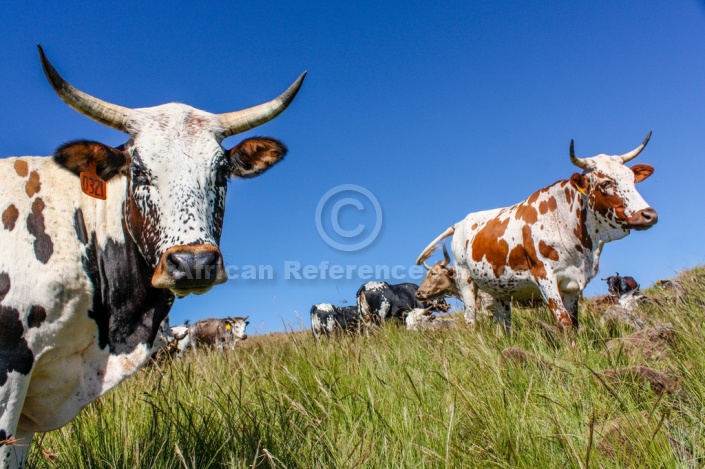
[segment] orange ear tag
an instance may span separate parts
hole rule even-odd
[[[88,170],[80,173],[81,188],[84,193],[89,196],[97,199],[106,200],[107,188],[106,181],[96,174],[96,165],[90,162]]]

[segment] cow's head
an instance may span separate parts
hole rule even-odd
[[[635,187],[635,183],[641,182],[652,174],[654,169],[651,165],[639,164],[629,168],[624,164],[633,159],[644,149],[650,138],[650,132],[640,146],[628,153],[622,155],[610,156],[604,154],[589,158],[580,158],[575,155],[573,140],[570,145],[570,157],[573,164],[584,170],[582,174],[572,174],[570,181],[574,188],[587,197],[590,210],[594,212],[598,220],[614,228],[627,232],[631,229],[640,230],[646,230],[658,222],[657,212],[646,203]]]
[[[296,96],[305,75],[301,75],[284,93],[274,100],[245,110],[222,114],[212,114],[181,104],[173,103],[149,108],[131,109],[105,102],[81,92],[66,82],[48,61],[40,47],[39,51],[45,73],[57,94],[71,107],[94,120],[128,134],[131,138],[125,145],[115,148],[96,142],[73,142],[60,147],[53,157],[57,163],[78,175],[94,165],[98,175],[106,181],[120,174],[126,178],[126,196],[123,208],[125,226],[146,261],[154,270],[152,281],[153,287],[169,289],[179,296],[208,291],[213,285],[227,281],[219,246],[228,178],[248,178],[258,176],[282,159],[286,152],[286,146],[271,138],[250,138],[230,149],[220,146],[223,139],[265,123],[282,113]]]
[[[430,300],[447,296],[458,296],[458,291],[456,283],[456,272],[454,266],[449,266],[450,260],[445,244],[443,246],[444,259],[438,262],[432,267],[427,264],[425,259],[420,259],[424,266],[428,271],[417,291],[416,296],[420,301]],[[430,255],[432,251],[427,254]]]
[[[230,329],[235,340],[243,340],[247,339],[246,328],[249,324],[248,317],[237,317],[235,318],[231,317],[226,320],[226,328]]]

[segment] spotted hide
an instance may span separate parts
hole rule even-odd
[[[92,119],[129,134],[129,141],[115,148],[96,142],[78,141],[61,146],[52,157],[24,157],[0,159],[1,186],[0,267],[0,467],[24,467],[33,433],[57,429],[70,421],[82,409],[139,369],[149,358],[151,345],[176,296],[205,292],[226,279],[219,245],[228,177],[256,177],[283,157],[286,148],[276,140],[263,138],[249,139],[229,150],[220,146],[224,138],[272,120],[290,104],[302,83],[303,75],[276,100],[241,111],[215,115],[181,104],[168,104],[151,108],[131,109],[107,103],[77,90],[61,78],[40,49],[41,62],[51,86],[68,105]]]
[[[494,297],[494,318],[508,328],[511,320],[511,299],[521,300],[539,297],[547,304],[560,328],[569,329],[578,325],[578,299],[585,286],[597,273],[600,254],[604,244],[627,236],[632,229],[645,230],[657,223],[657,214],[642,198],[634,185],[654,173],[651,165],[639,164],[629,168],[624,164],[641,153],[649,139],[650,133],[641,145],[627,154],[616,156],[600,155],[590,158],[579,158],[574,154],[572,141],[570,148],[571,161],[584,172],[572,174],[569,180],[559,181],[534,193],[527,199],[511,207],[472,213],[437,237],[421,254],[416,263],[424,262],[439,241],[453,235],[451,246],[456,265],[452,272],[445,264],[441,270],[451,273],[455,287],[444,289],[459,293],[465,308],[465,320],[472,325],[476,319],[475,297],[479,288]]]
[[[314,338],[318,339],[323,335],[330,337],[335,334],[340,334],[345,331],[354,332],[359,330],[360,322],[360,314],[357,306],[338,307],[329,303],[320,303],[312,306],[310,313],[311,324],[311,328]]]

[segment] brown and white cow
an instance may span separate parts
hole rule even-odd
[[[420,255],[416,264],[423,263],[441,240],[453,235],[451,246],[456,265],[452,274],[458,292],[465,305],[465,320],[472,325],[476,319],[475,299],[478,288],[494,296],[495,319],[509,328],[511,320],[511,301],[541,297],[554,315],[558,325],[566,330],[578,325],[578,299],[585,286],[597,273],[600,253],[605,243],[626,237],[632,229],[645,230],[656,224],[658,218],[655,210],[648,206],[634,185],[650,176],[654,170],[651,165],[639,164],[629,168],[624,164],[636,157],[645,147],[650,137],[650,133],[640,146],[628,153],[616,156],[600,155],[590,158],[577,158],[572,141],[570,147],[570,161],[584,171],[535,192],[526,200],[510,207],[472,213],[437,237]]]
[[[94,98],[71,86],[56,71],[39,48],[44,73],[57,94],[72,108],[92,119],[130,135],[127,143],[115,148],[98,142],[80,141],[65,144],[51,157],[19,157],[0,160],[0,211],[2,215],[0,265],[0,467],[24,466],[33,433],[57,429],[72,420],[78,412],[138,370],[148,360],[152,343],[176,296],[202,293],[227,280],[219,247],[228,179],[256,177],[281,160],[287,150],[281,142],[266,138],[247,139],[229,150],[221,145],[224,139],[268,122],[284,111],[298,93],[304,74],[276,99],[245,110],[222,114],[211,114],[183,104],[172,103],[149,108],[129,109]]]
[[[246,331],[246,327],[249,323],[246,317],[229,317],[222,319],[215,319],[211,318],[200,320],[189,326],[188,331],[191,346],[194,350],[198,348],[210,347],[214,347],[218,349],[234,349],[238,341],[247,339]]]

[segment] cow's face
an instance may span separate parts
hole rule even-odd
[[[106,181],[118,175],[125,177],[126,193],[123,209],[124,225],[146,261],[154,270],[151,283],[154,287],[168,289],[180,296],[208,291],[212,286],[226,280],[222,256],[218,246],[222,228],[227,179],[231,177],[249,178],[259,175],[282,159],[286,151],[284,145],[274,139],[260,138],[248,139],[228,151],[220,145],[224,138],[260,125],[274,118],[286,108],[295,96],[303,80],[304,74],[283,94],[274,100],[246,110],[223,114],[212,114],[181,104],[174,103],[150,108],[130,109],[105,102],[79,91],[63,80],[39,49],[46,76],[60,97],[73,108],[99,122],[127,133],[132,138],[124,145],[116,149],[96,142],[74,142],[63,146],[55,153],[55,161],[76,174],[94,167],[98,175]]]
[[[123,209],[125,225],[146,261],[154,270],[152,285],[157,288],[167,288],[181,296],[191,293],[203,293],[216,284],[226,281],[222,256],[218,248],[222,227],[228,179],[232,177],[254,177],[280,161],[286,152],[284,145],[274,139],[258,138],[245,140],[231,150],[221,147],[222,131],[217,117],[180,104],[170,104],[144,110],[136,110],[129,124],[131,139],[123,148],[112,148],[96,142],[76,142],[65,145],[55,152],[55,161],[78,174],[94,163],[99,174],[106,180],[120,173],[126,177],[126,196]]]
[[[227,326],[231,329],[232,335],[235,339],[239,340],[243,340],[247,339],[246,328],[249,323],[246,318],[231,318],[228,320],[226,320]]]
[[[438,261],[427,273],[417,291],[416,296],[421,301],[433,299],[446,296],[452,296],[456,290],[456,283],[455,285],[456,275],[455,268],[447,265],[442,261]]]
[[[575,164],[585,169],[582,174],[573,174],[570,181],[576,189],[588,197],[589,208],[595,213],[597,219],[612,227],[627,231],[631,229],[640,230],[645,230],[656,224],[658,220],[657,212],[647,204],[637,190],[635,184],[642,181],[650,176],[654,170],[652,166],[645,164],[639,164],[628,168],[625,163],[637,156],[648,142],[649,136],[640,147],[625,155],[614,156],[600,155],[595,157],[582,159],[574,157],[571,141],[571,158]]]

